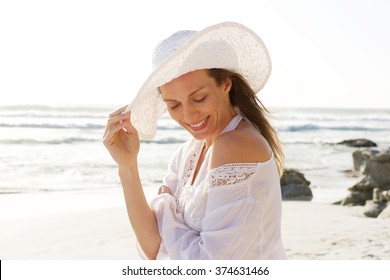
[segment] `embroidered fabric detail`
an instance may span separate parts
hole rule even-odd
[[[191,176],[192,172],[195,168],[195,165],[200,154],[199,149],[203,146],[203,142],[199,141],[195,141],[189,149],[188,155],[185,159],[185,164],[182,175],[179,180],[175,195],[175,200],[177,208],[176,211],[178,213],[182,213],[184,207],[183,202],[185,202],[181,198],[183,189],[187,184]]]
[[[191,186],[187,186],[183,187],[183,189],[179,203],[180,209],[183,209],[185,219],[192,228],[200,232],[202,229],[201,224],[203,220],[206,207],[207,203],[207,189],[204,183],[195,188]]]
[[[193,186],[185,185],[182,189],[181,195],[178,202],[179,202],[178,209],[185,213],[184,216],[186,221],[190,221],[190,226],[198,231],[202,231],[202,223],[204,218],[208,200],[208,191],[215,188],[221,189],[223,186],[227,190],[247,186],[251,181],[252,176],[256,172],[257,164],[255,163],[239,163],[237,164],[228,164],[209,171],[204,181],[200,185],[195,188]]]
[[[208,180],[210,181],[210,188],[214,188],[223,186],[238,187],[249,182],[249,178],[255,173],[257,167],[257,163],[238,163],[234,164],[226,164],[210,171]]]

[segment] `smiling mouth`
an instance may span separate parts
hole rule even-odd
[[[206,117],[206,118],[199,122],[198,123],[190,124],[187,123],[187,124],[192,130],[197,131],[198,131],[204,128],[206,125],[209,119],[209,117]]]

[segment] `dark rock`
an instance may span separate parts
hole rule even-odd
[[[336,144],[345,145],[351,147],[377,147],[377,144],[367,139],[352,139],[348,140],[345,140],[341,142],[340,142]]]
[[[285,200],[291,200],[310,201],[313,197],[312,191],[309,186],[310,182],[306,180],[303,174],[293,169],[285,169],[280,181],[281,185],[282,199]]]
[[[370,191],[350,191],[346,198],[343,199],[340,204],[342,205],[355,206],[359,205],[363,206],[367,200],[371,200],[372,198],[372,192]]]
[[[375,188],[373,191],[373,199],[371,200],[366,201],[366,203],[363,210],[363,214],[368,217],[371,217],[376,218],[387,206],[387,201],[383,196],[379,188]]]
[[[383,191],[381,194],[383,199],[389,202],[390,202],[390,190],[386,190],[388,191]]]
[[[390,219],[390,203],[387,203],[387,205],[385,209],[378,215],[378,218],[385,219]]]
[[[363,174],[375,181],[381,189],[385,190],[390,189],[390,147],[386,150],[382,150],[378,153],[373,154],[375,155],[370,156],[366,164],[366,168],[364,169]],[[383,187],[387,185],[387,188],[381,188]]]
[[[382,194],[381,190],[379,188],[375,188],[373,191],[373,199],[371,199],[375,202],[387,202],[387,200]]]
[[[352,153],[353,161],[353,175],[356,176],[362,176],[363,174],[364,169],[366,168],[366,164],[370,157],[371,158],[375,156],[375,155],[379,153],[379,151],[374,149],[361,149],[357,150]]]
[[[387,207],[387,203],[381,202],[375,202],[371,200],[368,200],[365,205],[363,210],[363,214],[367,217],[375,218],[379,216],[383,210]]]
[[[347,190],[354,191],[367,191],[372,192],[374,188],[379,187],[379,185],[372,177],[369,176],[363,177],[362,180],[357,183]]]
[[[378,192],[390,190],[390,148],[386,150],[367,149],[355,151],[353,154],[354,162],[354,172],[364,176],[361,180],[349,189],[350,193],[341,203],[343,205],[365,205],[367,200],[373,199],[372,194],[375,188],[378,188]]]

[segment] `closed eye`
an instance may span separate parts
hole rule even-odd
[[[169,109],[172,110],[173,110],[179,107],[180,105],[180,103],[179,103],[175,105],[168,105]]]
[[[194,99],[195,102],[199,103],[203,102],[206,98],[206,96],[200,99]]]

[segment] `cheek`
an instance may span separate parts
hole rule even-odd
[[[168,108],[168,112],[170,116],[174,121],[179,122],[179,114],[178,112],[174,110],[169,110]]]
[[[223,108],[223,102],[222,100],[217,98],[215,96],[211,98],[206,103],[202,105],[202,108],[205,110],[219,110],[222,106]]]

